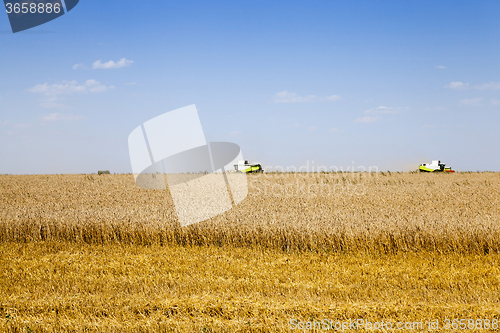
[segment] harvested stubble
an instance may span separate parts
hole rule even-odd
[[[148,190],[137,187],[131,175],[74,175],[0,176],[0,242],[63,241],[103,244],[121,243],[143,245],[156,244],[253,246],[289,250],[357,251],[383,253],[426,251],[482,254],[500,251],[500,173],[471,173],[437,174],[401,173],[377,174],[362,173],[334,174],[330,173],[298,174],[285,173],[248,175],[249,195],[245,200],[231,210],[207,221],[181,228],[178,224],[173,203],[168,190]]]
[[[172,245],[159,246],[115,245],[93,245],[62,242],[0,243],[0,332],[219,332],[223,333],[250,332],[293,332],[305,330],[291,330],[290,320],[310,321],[327,319],[338,322],[361,319],[371,322],[411,322],[439,321],[439,328],[431,332],[469,332],[473,330],[447,330],[443,328],[446,319],[486,320],[498,323],[500,315],[500,280],[499,253],[490,255],[418,253],[385,254],[306,252],[287,253],[280,250],[207,246],[195,247]],[[395,330],[372,330],[361,327],[357,330],[344,329],[345,332],[382,332]],[[421,328],[403,332],[421,332],[427,329],[427,324]],[[477,332],[498,332],[498,330],[478,329]]]

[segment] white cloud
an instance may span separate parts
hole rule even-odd
[[[500,105],[500,100],[498,99],[494,99],[494,98],[490,100],[490,103],[493,105]]]
[[[330,131],[330,132],[335,133],[339,133],[342,131],[340,129],[333,127],[335,128],[331,128]]]
[[[129,83],[125,83],[125,85],[130,86],[134,86],[138,84],[135,82],[127,82]]]
[[[482,98],[478,97],[479,98],[465,99],[461,100],[460,103],[460,104],[470,106],[476,106],[480,104],[482,100]]]
[[[309,129],[308,130],[312,131],[316,131],[316,127],[315,126],[311,126],[307,128]]]
[[[500,82],[488,82],[490,83],[485,83],[478,85],[474,86],[475,89],[482,90],[500,90]]]
[[[324,98],[328,101],[334,101],[340,99],[340,96],[338,95],[332,95]]]
[[[480,90],[500,90],[500,82],[487,82],[489,83],[485,83],[472,86],[473,89]],[[458,81],[454,81],[450,83],[451,84],[445,86],[445,88],[449,88],[457,90],[462,90],[470,88],[469,84]]]
[[[130,60],[125,59],[127,58],[123,58],[115,62],[111,60],[105,63],[103,63],[99,60],[94,62],[92,68],[95,69],[116,69],[131,66],[134,61]]]
[[[50,96],[42,100],[41,101],[40,106],[44,108],[51,108],[66,109],[70,108],[70,107],[60,103],[57,103],[58,96]]]
[[[84,119],[84,117],[79,115],[68,114],[56,113],[50,113],[52,114],[48,114],[41,117],[43,121],[51,121],[49,122],[56,121],[74,121]]]
[[[365,110],[364,113],[366,116],[356,118],[354,121],[356,123],[370,123],[375,122],[383,118],[379,115],[397,114],[401,109],[408,109],[408,107],[403,108],[399,107],[395,107],[379,106],[380,107]]]
[[[394,114],[398,112],[398,109],[394,107],[379,106],[379,107],[373,109],[369,109],[364,112],[366,114],[371,114],[375,115],[382,114]]]
[[[365,117],[360,117],[356,118],[354,122],[357,123],[370,123],[378,121],[381,118],[378,116],[373,116],[375,117],[369,116],[363,116]]]
[[[79,68],[83,68],[85,66],[82,64],[76,64],[71,67],[75,70]]]
[[[2,126],[10,124],[10,122],[8,121],[2,121],[4,122],[0,121],[0,126]]]
[[[315,98],[315,96],[314,95],[310,95],[305,97],[300,96],[295,93],[290,93],[286,91],[275,93],[274,100],[277,103],[289,103],[306,102],[311,100]]]
[[[30,92],[43,94],[47,96],[69,95],[76,93],[99,92],[104,92],[110,89],[116,88],[113,86],[107,86],[102,84],[95,80],[91,79],[84,82],[86,83],[80,85],[77,81],[65,81],[61,84],[53,84],[49,85],[48,83],[38,84],[29,90]]]
[[[92,80],[88,80],[85,82],[85,86],[87,87],[89,92],[99,93],[107,91],[108,89],[112,89],[116,87],[112,86],[107,86],[99,83],[98,81],[91,79]]]
[[[446,69],[446,67],[441,65],[439,65],[434,68],[441,69]]]
[[[334,101],[340,99],[340,95],[334,95],[323,97],[317,96],[315,95],[301,96],[295,93],[291,93],[286,91],[275,93],[274,98],[274,103],[297,103],[304,102],[327,101]]]
[[[60,96],[76,94],[97,93],[101,93],[116,87],[112,86],[106,86],[95,80],[91,79],[80,85],[77,81],[64,81],[60,84],[51,84],[45,83],[36,85],[28,90],[31,92],[41,94],[47,97],[41,101],[41,106],[45,108],[58,108],[63,109],[69,107],[57,102]]]
[[[69,94],[81,92],[85,91],[86,87],[82,85],[78,85],[77,81],[63,81],[63,84],[55,84],[49,85],[48,83],[38,84],[33,87],[29,90],[30,92],[43,94],[47,96],[54,96],[64,94]]]
[[[459,81],[454,81],[444,87],[447,88],[459,90],[467,89],[469,86],[469,84],[468,83],[464,83]]]

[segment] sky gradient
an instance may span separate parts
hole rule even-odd
[[[144,122],[163,113],[195,103],[208,141],[228,141],[239,144],[246,159],[275,167],[310,165],[343,168],[376,166],[380,171],[405,171],[417,169],[419,164],[439,159],[458,171],[500,171],[500,22],[500,1],[432,1],[404,2],[382,1],[179,1],[81,0],[74,10],[55,20],[24,32],[12,34],[6,13],[0,16],[0,174],[90,173],[105,169],[115,173],[131,173],[127,142],[130,132]]]

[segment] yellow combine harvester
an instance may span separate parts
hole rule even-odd
[[[246,160],[242,161],[239,161],[238,164],[234,164],[235,170],[236,172],[243,173],[250,173],[263,172],[263,169],[261,165],[257,163],[251,164]]]
[[[433,160],[432,163],[428,164],[421,164],[419,167],[419,171],[422,172],[456,172],[450,168],[452,167],[445,167],[445,164],[440,162],[439,160]]]

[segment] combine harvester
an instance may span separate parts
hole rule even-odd
[[[262,168],[261,164],[255,163],[251,164],[246,160],[242,161],[239,161],[238,164],[234,164],[235,171],[239,173],[252,173],[263,172],[263,168]]]
[[[428,164],[421,164],[419,167],[419,171],[422,172],[456,172],[450,168],[452,167],[445,167],[445,164],[440,162],[439,160],[433,160],[432,163]]]

